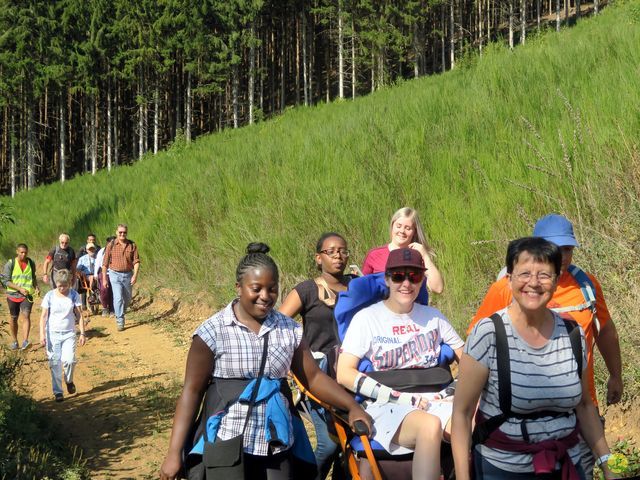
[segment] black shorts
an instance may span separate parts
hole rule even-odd
[[[18,318],[19,315],[22,314],[26,316],[30,315],[32,309],[33,303],[28,301],[26,299],[20,302],[15,302],[9,299],[7,299],[8,306],[11,318]]]

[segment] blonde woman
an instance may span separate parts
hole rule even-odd
[[[391,241],[386,245],[374,248],[369,251],[363,264],[362,271],[365,275],[375,273],[384,272],[385,267],[390,251],[401,248],[410,248],[418,251],[422,257],[426,268],[427,286],[430,291],[440,294],[444,288],[443,278],[433,261],[434,250],[428,244],[416,210],[408,207],[404,207],[396,211],[390,221],[390,233]]]

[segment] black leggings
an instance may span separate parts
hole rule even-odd
[[[253,480],[293,480],[290,461],[290,452],[286,451],[278,454],[267,456],[258,456],[244,453],[245,474],[245,478]]]

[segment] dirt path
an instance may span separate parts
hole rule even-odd
[[[76,395],[66,395],[63,403],[54,403],[52,393],[50,375],[43,347],[37,345],[27,352],[23,373],[22,388],[53,415],[53,425],[70,443],[81,447],[94,479],[134,479],[155,478],[167,447],[172,415],[181,386],[191,325],[170,334],[157,327],[161,320],[175,313],[177,303],[170,304],[138,300],[137,306],[134,298],[131,314],[127,315],[127,329],[123,332],[117,332],[114,317],[90,316],[87,345],[77,348],[78,363],[74,379],[77,387]],[[37,343],[38,327],[31,330],[31,340]]]

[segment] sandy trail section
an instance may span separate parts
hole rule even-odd
[[[136,479],[157,478],[159,467],[167,448],[172,416],[182,383],[189,337],[195,323],[189,323],[170,333],[156,327],[158,320],[174,313],[175,304],[164,305],[134,298],[125,331],[117,332],[114,317],[91,316],[88,328],[88,340],[86,346],[77,348],[77,364],[74,377],[78,392],[74,395],[65,394],[64,403],[53,402],[50,374],[44,348],[37,344],[38,330],[36,321],[31,331],[31,338],[35,345],[26,353],[21,388],[41,405],[42,409],[51,413],[52,421],[51,427],[60,431],[62,438],[82,449],[82,455],[94,479]]]

